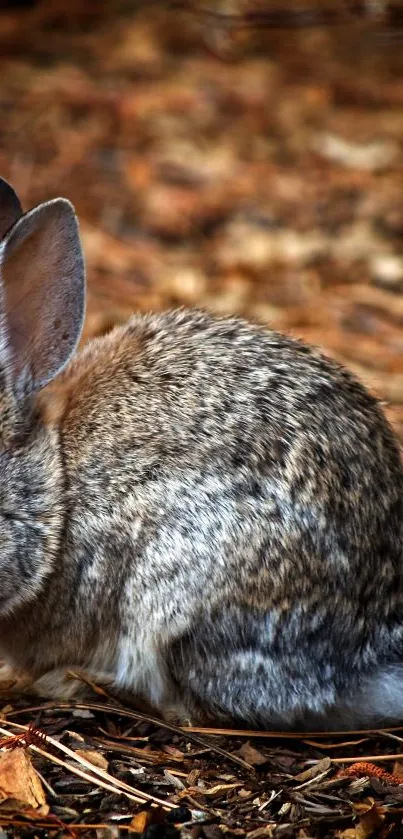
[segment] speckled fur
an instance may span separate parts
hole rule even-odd
[[[234,720],[260,726],[367,724],[403,717],[403,474],[398,445],[376,401],[351,374],[303,343],[236,319],[216,319],[202,312],[180,311],[133,317],[129,324],[87,344],[52,384],[17,401],[19,421],[14,439],[9,427],[0,456],[0,651],[15,667],[31,675],[47,694],[66,695],[71,687],[63,685],[63,669],[81,668],[110,679],[118,688],[145,699],[163,713],[176,709],[181,716]],[[2,381],[4,406],[16,399],[6,381]]]

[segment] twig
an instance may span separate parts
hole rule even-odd
[[[167,809],[173,809],[176,805],[132,787],[121,780],[113,778],[109,773],[86,760],[86,759],[48,735],[46,735],[46,741],[54,747],[90,771],[91,775],[78,769],[70,764],[68,764],[68,769],[79,775],[89,781],[119,794],[123,794],[137,803],[144,803],[144,801],[150,801],[159,805]],[[66,768],[66,763],[48,752],[41,747],[30,745],[27,747],[42,755],[48,759]],[[28,730],[28,726],[23,726],[7,720],[2,722],[22,730]],[[0,728],[0,733],[6,735],[10,733],[3,728]]]
[[[378,762],[394,760],[402,760],[402,753],[398,754],[369,755],[362,755],[353,757],[335,758],[331,758],[332,764],[350,764],[364,762]]]
[[[339,749],[345,747],[359,745],[367,741],[368,737],[357,740],[348,741],[333,743],[321,743],[311,739],[303,740],[304,744],[311,746],[315,748],[324,749]]]
[[[114,714],[120,716],[125,716],[128,718],[147,722],[158,727],[164,728],[182,736],[185,735],[189,740],[194,742],[206,750],[217,754],[229,761],[241,766],[246,770],[254,772],[254,767],[239,757],[230,753],[214,744],[207,743],[197,736],[190,727],[179,727],[160,719],[138,712],[127,709],[123,706],[103,705],[96,703],[80,703],[72,701],[57,704],[47,703],[7,713],[7,718],[26,713],[34,713],[45,710],[50,710],[59,711],[76,709],[81,710],[90,710],[98,712]],[[220,730],[200,728],[199,730],[209,734],[221,734]],[[256,737],[258,733],[254,732]],[[224,730],[224,733],[229,733]]]
[[[392,739],[398,742],[403,743],[403,738],[396,735],[387,730],[379,730],[379,735],[387,738]]]
[[[266,731],[241,729],[230,729],[193,727],[184,730],[197,733],[199,732],[208,735],[255,738],[292,739],[298,739],[315,738],[319,739],[329,737],[341,737],[363,735],[364,737],[379,734],[379,729],[336,730],[302,731],[291,731],[270,730]],[[403,725],[381,730],[385,732],[403,731]]]

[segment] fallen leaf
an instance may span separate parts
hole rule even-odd
[[[163,752],[170,756],[172,758],[177,761],[183,761],[185,756],[182,751],[181,751],[175,747],[168,745],[164,745],[163,748]]]
[[[177,789],[182,790],[186,789],[184,784],[179,778],[174,775],[172,775],[169,771],[165,769],[164,772],[164,776],[167,781],[173,786]]]
[[[137,813],[133,818],[130,823],[130,827],[133,831],[137,833],[142,834],[151,823],[152,819],[152,815],[151,811],[146,811],[144,810]]]
[[[248,763],[252,765],[257,766],[267,763],[268,758],[265,756],[247,741],[248,742],[244,743],[238,751],[238,754]]]
[[[238,791],[238,797],[243,799],[245,800],[251,798],[254,794],[254,792],[252,790],[242,789]]]
[[[0,757],[0,805],[2,810],[22,810],[28,808],[36,809],[45,807],[47,812],[49,811],[46,801],[41,781],[26,750],[20,749],[2,753]]]
[[[329,757],[325,757],[306,770],[294,776],[294,780],[302,782],[308,781],[316,777],[330,768],[331,764],[331,760]]]
[[[367,839],[377,834],[384,821],[385,816],[373,798],[363,802],[357,802],[354,806],[355,811],[360,814],[359,822],[355,828],[355,839]]]
[[[363,801],[359,801],[354,803],[354,809],[355,813],[361,816],[365,815],[372,810],[375,804],[374,798],[370,797]]]
[[[188,774],[186,777],[186,780],[189,787],[192,787],[196,785],[198,780],[201,776],[201,771],[198,769],[192,769]]]
[[[372,811],[366,814],[360,821],[356,828],[356,839],[367,839],[370,837],[379,835],[378,832],[384,821],[384,817],[375,806]]]
[[[239,782],[235,783],[225,784],[218,784],[208,789],[203,789],[201,794],[208,796],[215,796],[227,791],[237,788],[241,787],[244,785]],[[201,792],[198,788],[195,792]]]
[[[1,709],[0,716],[1,719],[5,719],[8,713],[12,711],[13,710],[13,706],[11,704],[7,704]]]
[[[108,769],[108,762],[102,753],[94,750],[87,750],[77,749],[75,753],[95,766],[105,771],[109,770]]]

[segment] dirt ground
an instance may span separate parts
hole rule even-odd
[[[44,0],[35,4],[0,3],[0,173],[14,185],[25,207],[61,194],[74,201],[80,220],[88,270],[89,297],[85,337],[103,333],[132,312],[182,305],[202,306],[220,314],[237,313],[318,344],[355,371],[384,402],[388,415],[403,440],[403,3],[369,2],[207,0],[203,2],[107,2]],[[154,839],[179,835],[186,839],[221,839],[225,836],[359,839],[402,836],[401,741],[383,733],[338,738],[277,740],[194,733],[201,741],[140,719],[96,696],[99,709],[23,711],[27,701],[9,705],[7,720],[35,723],[46,735],[31,734],[31,746],[55,757],[59,753],[49,737],[75,751],[97,753],[112,791],[71,771],[84,765],[64,752],[62,766],[36,753],[33,764],[43,777],[46,803],[14,808],[0,804],[0,822],[6,835],[114,837],[132,832]],[[391,777],[368,769],[368,759],[392,773]],[[161,799],[154,806],[140,794]],[[350,758],[355,775],[346,774]],[[17,749],[5,755],[29,754]]]

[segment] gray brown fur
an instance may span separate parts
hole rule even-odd
[[[216,319],[202,312],[181,311],[133,317],[128,325],[91,342],[70,360],[82,326],[84,281],[80,247],[72,207],[57,201],[18,220],[21,241],[17,275],[9,270],[7,243],[15,234],[3,221],[5,238],[0,246],[4,308],[1,340],[0,565],[0,651],[14,667],[27,673],[49,695],[69,692],[60,674],[76,667],[111,678],[117,687],[146,700],[163,713],[175,710],[181,717],[232,719],[259,726],[336,725],[381,722],[403,716],[403,473],[397,442],[377,402],[349,372],[305,344],[236,319]],[[25,266],[24,249],[30,262],[24,288],[37,300],[44,300],[36,285],[44,283],[52,315],[38,313],[37,334],[13,337],[15,321],[29,331],[29,300],[18,301],[18,279]],[[27,217],[31,226],[38,224],[37,256],[24,237]],[[1,220],[7,217],[7,185],[0,185]],[[10,299],[28,308],[17,317],[6,309]],[[56,346],[58,328],[63,330],[63,352]],[[43,255],[53,248],[54,258],[50,269]],[[10,218],[15,226],[15,201],[10,201]]]

